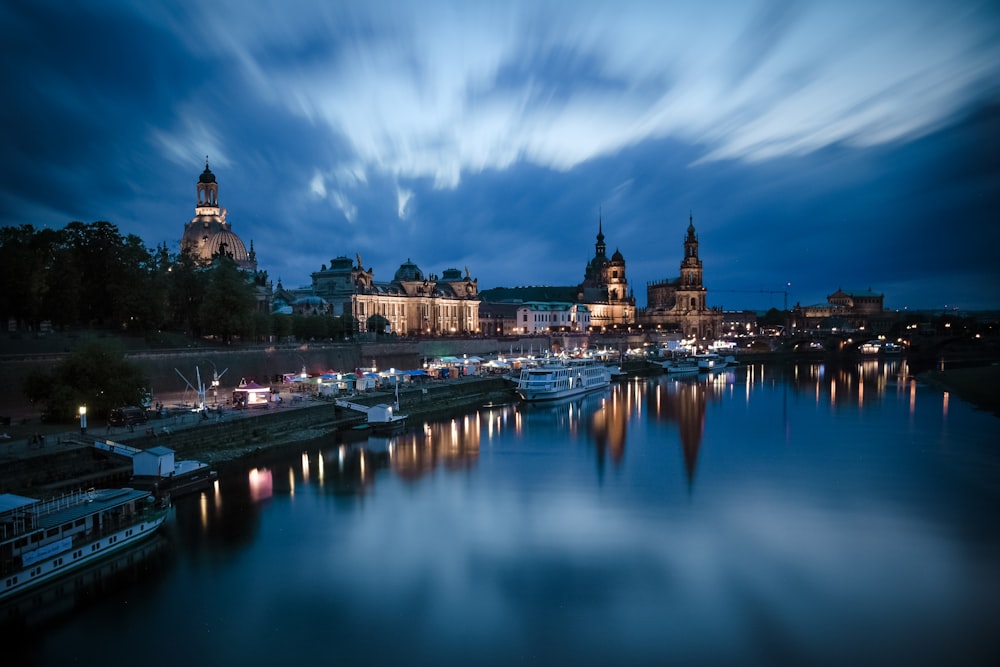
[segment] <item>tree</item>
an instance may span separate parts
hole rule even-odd
[[[50,371],[36,370],[29,374],[24,383],[25,396],[30,402],[42,404],[48,417],[54,421],[66,422],[73,419],[79,406],[86,405],[89,413],[101,418],[107,416],[111,409],[125,405],[141,405],[149,383],[138,365],[126,359],[120,347],[104,342],[93,341],[82,346],[67,357]]]
[[[40,320],[44,318],[44,304],[51,284],[48,275],[62,241],[61,233],[50,230],[36,231],[30,224],[17,227],[7,227],[0,229],[0,282],[4,287],[0,292],[0,313],[5,321],[11,317],[21,324],[37,330]]]
[[[382,336],[386,334],[390,325],[389,321],[382,315],[377,314],[369,317],[366,321],[367,330],[369,333],[373,333],[377,336]]]
[[[266,312],[260,311],[254,311],[252,318],[253,338],[258,341],[265,341],[273,334],[274,322],[272,316]]]
[[[293,316],[282,314],[276,314],[272,316],[272,331],[277,340],[281,341],[286,339],[293,334]]]
[[[228,343],[236,336],[244,336],[251,331],[251,318],[256,306],[253,284],[230,257],[219,256],[209,271],[208,281],[200,313],[201,328],[204,333],[217,335],[221,340]]]
[[[200,336],[201,330],[200,314],[209,274],[200,270],[194,257],[189,249],[184,249],[168,269],[169,274],[166,281],[167,315],[168,325],[177,330],[191,333],[196,336]]]
[[[292,331],[294,336],[300,340],[305,340],[322,339],[327,337],[327,325],[324,317],[317,316],[300,315],[292,317]]]
[[[164,320],[165,308],[165,296],[157,278],[158,268],[157,257],[142,245],[141,239],[134,235],[129,235],[123,239],[117,248],[117,254],[114,269],[117,273],[113,283],[107,288],[112,300],[109,315],[112,323],[123,331],[146,332],[158,329]]]

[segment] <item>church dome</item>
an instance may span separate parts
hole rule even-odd
[[[398,282],[405,282],[420,281],[424,280],[424,275],[417,265],[413,263],[408,259],[405,263],[401,264],[395,273],[394,280]]]
[[[622,254],[619,249],[616,248],[616,250],[612,257],[612,261],[619,262],[624,262],[624,258]]]
[[[207,259],[222,254],[229,256],[239,265],[243,265],[249,260],[249,256],[245,247],[241,239],[233,232],[226,230],[221,230],[210,235],[205,239],[201,254],[202,257]]]

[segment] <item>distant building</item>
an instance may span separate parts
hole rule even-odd
[[[398,267],[392,280],[387,282],[375,281],[372,268],[365,269],[358,255],[357,264],[342,255],[312,274],[311,287],[294,290],[285,289],[280,282],[274,298],[274,311],[304,315],[349,316],[355,318],[360,332],[395,333],[403,335],[427,334],[474,333],[480,331],[478,281],[470,276],[467,268],[464,277],[458,269],[446,269],[440,276],[433,274],[425,275],[421,269],[409,259]]]
[[[884,310],[884,294],[872,292],[871,288],[864,290],[844,290],[839,288],[836,292],[828,295],[826,303],[803,306],[797,303],[791,312],[793,330],[828,333],[838,331],[850,332],[864,330],[874,333],[886,332],[896,320],[896,314]]]
[[[567,302],[524,302],[517,305],[515,316],[516,321],[515,328],[517,332],[526,334],[556,332],[584,332],[589,330],[591,326],[591,313],[586,305]]]
[[[846,291],[839,289],[834,293],[826,297],[829,304],[836,306],[841,306],[853,315],[862,316],[879,315],[884,311],[884,295],[874,293],[870,288],[865,291]]]
[[[486,331],[502,330],[506,333],[531,333],[545,331],[582,331],[608,329],[619,325],[627,326],[635,322],[635,300],[626,276],[626,261],[617,248],[609,260],[603,232],[603,220],[599,218],[599,229],[596,239],[594,256],[586,263],[583,283],[570,286],[551,286],[503,287],[486,290],[482,293],[481,319],[491,321],[491,326]],[[513,311],[503,306],[517,305]],[[515,314],[515,320],[511,323],[510,314]]]
[[[707,307],[707,290],[703,282],[703,269],[699,254],[699,243],[691,215],[684,242],[684,255],[680,265],[680,277],[647,283],[647,307],[637,315],[637,322],[650,329],[659,329],[679,332],[686,337],[703,339],[719,337],[722,333],[723,313],[721,309]]]
[[[500,336],[513,335],[521,331],[517,328],[518,320],[518,309],[521,303],[509,302],[491,302],[481,301],[479,308],[479,323],[484,334]]]

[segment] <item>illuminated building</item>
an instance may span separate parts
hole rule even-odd
[[[181,241],[181,250],[190,252],[197,262],[203,266],[209,266],[219,255],[231,258],[240,269],[253,272],[257,271],[257,263],[252,241],[249,252],[239,236],[232,231],[231,225],[227,219],[227,210],[219,204],[217,180],[215,174],[209,169],[207,157],[206,166],[197,183],[197,203],[195,209],[195,216],[186,224]]]
[[[691,215],[684,242],[684,256],[680,264],[680,277],[647,283],[647,308],[638,315],[637,321],[646,326],[679,331],[685,336],[704,339],[718,337],[721,333],[724,314],[721,309],[707,307],[707,290],[703,282],[703,269],[699,254],[699,243]]]
[[[358,255],[356,264],[342,255],[312,274],[312,287],[296,290],[287,290],[279,283],[274,299],[275,311],[307,315],[350,316],[356,319],[360,332],[395,333],[402,335],[472,333],[479,332],[479,303],[478,280],[471,277],[467,268],[464,277],[458,269],[448,268],[440,275],[426,274],[409,259],[398,268],[390,282],[375,281],[373,268],[365,269]]]

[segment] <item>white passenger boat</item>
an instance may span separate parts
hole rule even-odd
[[[0,494],[0,600],[5,600],[150,536],[160,527],[167,515],[167,504],[157,501],[149,492],[128,488],[79,491],[46,501],[12,494]]]
[[[591,359],[568,359],[548,362],[537,367],[522,369],[515,392],[526,401],[533,402],[555,400],[579,395],[609,387],[611,379],[611,373],[608,367]]]

